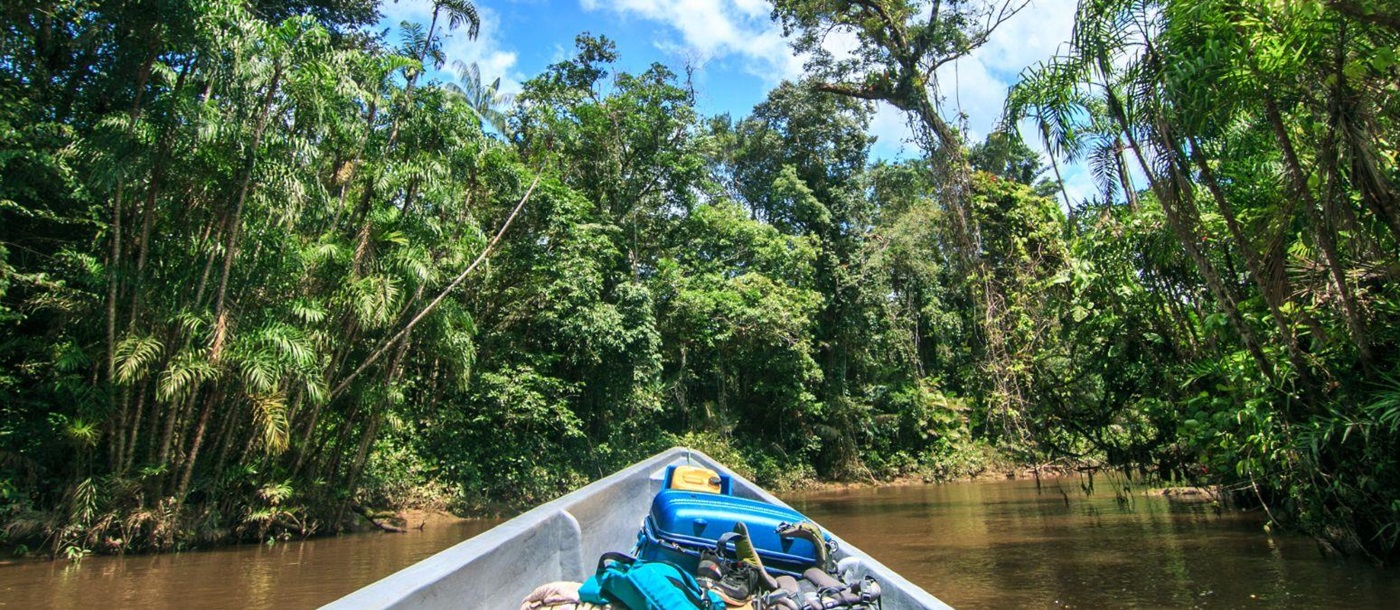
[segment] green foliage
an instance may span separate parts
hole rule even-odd
[[[1373,18],[1375,13],[1354,3],[1083,2],[1068,52],[1028,71],[1008,100],[1009,122],[1031,117],[1055,153],[1089,160],[1108,202],[1122,192],[1124,205],[1094,203],[1079,211],[1076,261],[1062,280],[1080,296],[1069,315],[1083,326],[1074,343],[1094,347],[1111,366],[1089,364],[1097,372],[1075,384],[1083,397],[1113,397],[1113,402],[1066,402],[1063,426],[1085,426],[1077,435],[1106,450],[1108,459],[1195,470],[1193,476],[1242,489],[1278,520],[1291,522],[1340,548],[1384,560],[1396,554],[1395,518],[1396,437],[1386,431],[1387,379],[1394,374],[1394,247],[1400,234],[1395,173],[1380,160],[1393,157],[1397,118],[1393,65],[1369,60],[1393,43],[1394,30]],[[1143,193],[1133,187],[1129,169],[1148,180]]]
[[[1043,176],[1049,170],[1044,165],[1038,153],[1032,149],[1014,132],[997,131],[988,135],[986,140],[969,148],[968,153],[968,162],[974,169],[987,172],[1001,178],[1034,187],[1038,195],[1049,197],[1057,188],[1055,183]]]
[[[1400,537],[1396,264],[1399,118],[1393,23],[1378,3],[1083,2],[1066,52],[1028,71],[1008,98],[1006,126],[1029,118],[1049,152],[1054,179],[1062,159],[1087,163],[1101,191],[1092,201],[1058,203],[1041,159],[1010,130],[970,147],[936,106],[935,69],[976,49],[1017,3],[950,3],[778,1],[774,16],[812,56],[809,80],[777,86],[747,117],[700,117],[690,84],[661,64],[623,71],[611,40],[581,34],[576,56],[549,67],[512,100],[468,66],[455,86],[427,80],[425,66],[443,66],[445,36],[481,26],[474,3],[436,1],[428,24],[405,24],[394,44],[355,29],[374,18],[373,4],[336,2],[179,2],[150,7],[81,1],[0,13],[0,510],[7,541],[66,557],[242,540],[266,542],[344,529],[352,509],[375,504],[502,512],[541,502],[671,444],[696,446],[777,490],[822,479],[952,478],[1015,462],[1108,465],[1229,486],[1342,548],[1392,558]],[[925,158],[871,164],[868,128],[876,100],[910,113]],[[838,59],[819,44],[833,30],[855,35],[857,50]]]

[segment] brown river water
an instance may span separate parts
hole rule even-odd
[[[786,496],[794,507],[957,608],[1400,608],[1400,571],[1377,569],[1363,562],[1323,559],[1308,538],[1264,532],[1260,515],[1212,509],[1211,505],[1169,502],[1160,496],[1136,494],[1119,503],[1101,480],[1098,493],[1086,496],[1075,478],[1047,481],[1039,492],[1032,481],[957,483],[944,485],[854,489]],[[430,526],[408,534],[371,534],[155,556],[91,557],[78,564],[41,561],[0,562],[0,608],[70,609],[309,608],[324,604],[490,527],[495,521],[472,521]]]

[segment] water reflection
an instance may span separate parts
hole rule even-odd
[[[362,534],[314,540],[152,556],[90,557],[80,564],[40,561],[19,561],[0,566],[0,608],[87,610],[94,608],[138,608],[152,610],[167,608],[248,609],[259,608],[315,608],[483,531],[499,522],[482,520],[433,525],[405,534]]]
[[[1311,541],[1300,537],[1264,534],[1260,515],[1227,511],[1219,513],[1209,504],[1172,502],[1136,491],[1118,497],[1102,483],[1096,495],[1084,496],[1077,478],[1048,481],[1039,493],[1032,481],[1006,481],[834,491],[785,498],[793,506],[957,608],[1236,608],[1396,608],[1400,593],[1400,576],[1365,564],[1322,559]]]

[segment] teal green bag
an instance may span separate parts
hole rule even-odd
[[[630,610],[725,610],[725,605],[717,593],[702,589],[692,575],[671,563],[642,561],[620,553],[606,553],[600,558],[596,574],[585,582],[579,590],[579,601],[595,604],[610,604],[615,608]]]

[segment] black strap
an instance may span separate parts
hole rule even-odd
[[[636,558],[620,552],[610,552],[602,553],[598,562],[596,572],[601,573],[604,569],[608,560],[630,566],[637,562]]]
[[[729,542],[743,537],[741,535],[735,532],[728,532],[721,535],[716,542],[716,553],[722,558],[726,552],[726,548]],[[735,553],[737,558],[737,544],[736,546]]]

